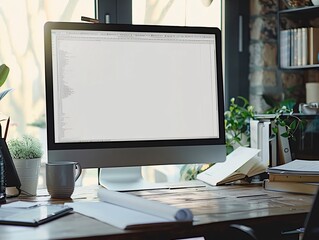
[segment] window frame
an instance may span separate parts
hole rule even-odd
[[[224,34],[224,75],[225,107],[228,108],[229,103],[229,99],[233,97],[242,96],[248,99],[249,97],[249,29],[250,7],[249,0],[234,1],[232,0],[223,0],[222,4],[223,18],[222,30]],[[105,23],[105,16],[109,15],[109,23],[128,24],[132,24],[132,0],[96,0],[96,18]]]

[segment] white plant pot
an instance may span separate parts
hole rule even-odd
[[[32,159],[13,159],[14,164],[16,168],[21,184],[21,186],[22,194],[35,196],[37,191],[38,180],[40,168],[41,158],[36,158]]]

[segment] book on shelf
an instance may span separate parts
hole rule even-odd
[[[260,174],[266,172],[267,166],[263,163],[258,155],[259,149],[244,147],[239,147],[227,156],[225,162],[216,163],[212,166],[203,172],[197,175],[197,179],[207,183],[215,186],[240,180]]]
[[[295,50],[294,52],[295,46],[295,36],[294,38],[295,33],[294,29],[290,29],[290,50],[289,48],[290,56],[290,66],[294,66],[295,65],[294,61],[295,57],[294,58]]]
[[[297,29],[293,29],[293,36],[294,48],[292,49],[293,53],[293,60],[292,64],[293,66],[297,66],[298,64],[298,46],[299,48],[298,39],[298,31]]]
[[[303,29],[300,28],[296,29],[297,33],[296,32],[297,44],[297,57],[296,55],[297,66],[301,66],[302,64],[302,46],[303,42],[302,35],[302,30]]]
[[[298,66],[303,66],[310,65],[319,64],[318,53],[319,55],[319,28],[313,27],[301,27],[303,28],[285,29],[280,31],[280,63],[281,67]]]
[[[289,28],[288,30],[284,30],[280,31],[280,61],[281,67],[286,67],[290,66],[290,51],[291,45],[290,40],[290,36],[291,32]]]
[[[301,60],[301,65],[303,66],[308,64],[308,33],[307,28],[302,28],[301,31],[301,38],[302,42],[301,47],[302,48],[301,51],[302,55]]]
[[[293,182],[275,181],[271,181],[267,179],[263,181],[263,186],[265,190],[275,191],[282,192],[298,193],[305,194],[312,194],[312,195],[316,194],[319,188],[319,182]]]
[[[319,28],[310,27],[309,29],[308,27],[308,33],[309,39],[308,43],[309,57],[309,63],[310,65],[319,63],[318,57],[319,51]]]

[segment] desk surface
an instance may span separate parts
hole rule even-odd
[[[152,199],[180,207],[186,207],[191,209],[196,217],[192,227],[178,226],[163,229],[154,227],[142,230],[125,231],[79,214],[74,213],[35,228],[29,227],[2,225],[0,227],[0,233],[1,239],[11,240],[12,239],[76,239],[74,238],[92,239],[174,239],[199,236],[205,236],[206,239],[219,239],[230,224],[235,223],[250,225],[256,229],[262,234],[267,234],[274,239],[279,236],[281,230],[293,229],[302,226],[307,213],[310,209],[313,201],[313,196],[265,191],[258,185],[250,184],[252,185],[236,185],[212,187],[211,186],[194,188],[139,191],[131,193],[148,199]],[[69,201],[88,201],[96,199],[96,191],[97,187],[89,187],[87,188],[77,188]],[[46,194],[41,194],[35,198],[18,199],[41,202],[61,203],[61,201],[52,199]]]

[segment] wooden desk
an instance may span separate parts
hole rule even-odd
[[[167,190],[156,190],[133,192],[133,194],[181,207],[186,207],[191,209],[198,220],[194,222],[192,227],[176,227],[163,229],[154,227],[140,231],[125,231],[76,213],[58,219],[35,228],[31,227],[12,226],[0,225],[0,232],[1,239],[30,239],[34,240],[39,239],[151,239],[175,239],[199,236],[205,236],[205,239],[223,239],[223,235],[230,224],[235,223],[248,225],[253,227],[263,236],[268,236],[264,239],[279,239],[281,230],[292,229],[302,226],[307,213],[310,209],[314,196],[264,191],[260,185],[231,186],[194,188]],[[74,201],[88,201],[96,199],[96,187],[78,188],[72,196]],[[34,201],[60,203],[60,201],[50,199],[50,197],[45,194],[27,200]],[[20,200],[26,200],[21,197]]]

